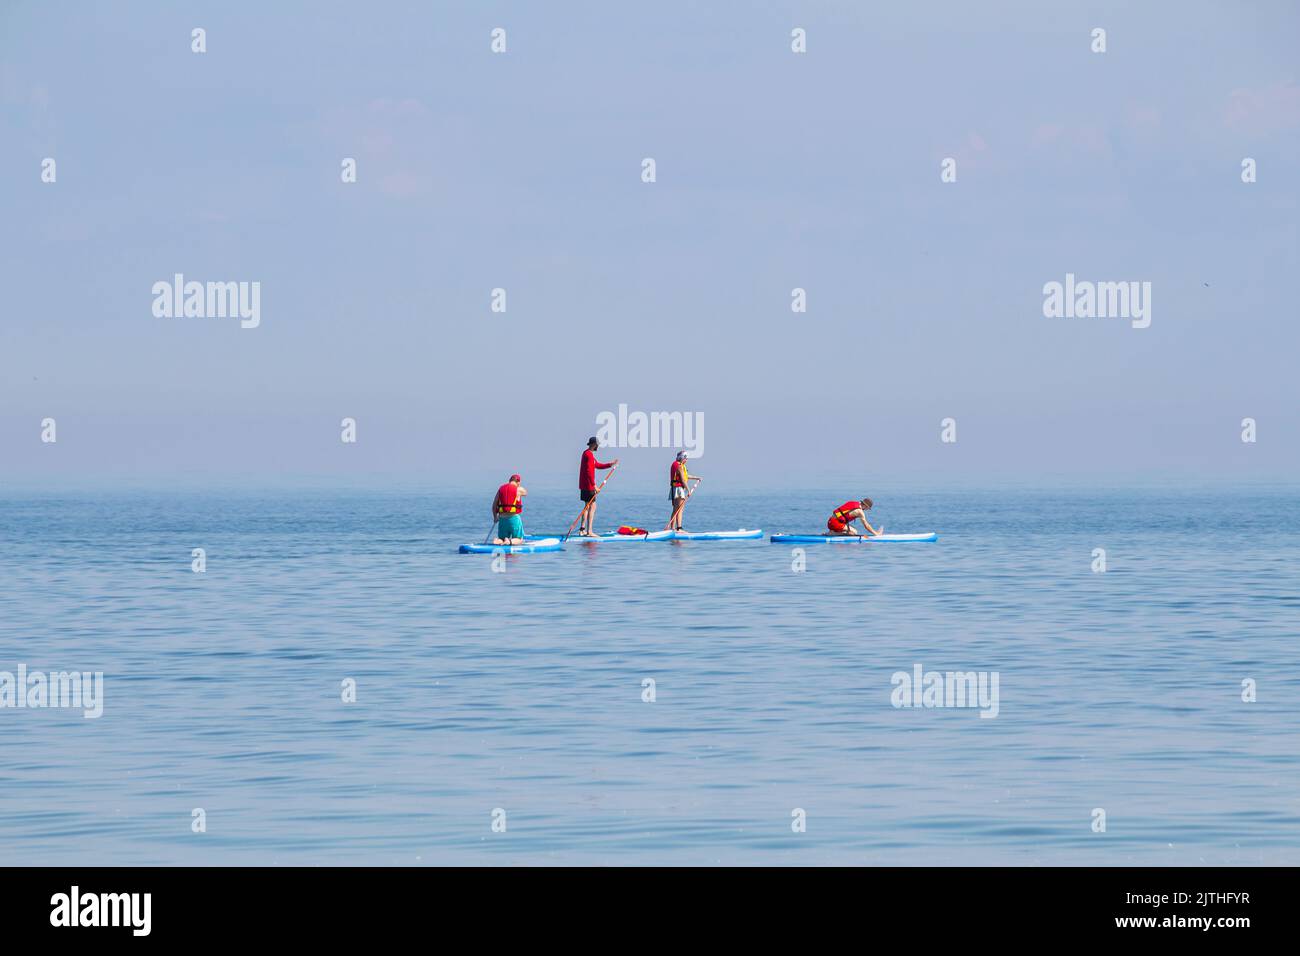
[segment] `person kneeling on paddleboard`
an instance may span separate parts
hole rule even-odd
[[[683,531],[682,522],[682,515],[686,501],[694,491],[688,487],[692,479],[698,482],[702,480],[698,475],[690,475],[686,466],[688,457],[685,451],[677,453],[676,459],[670,468],[670,501],[673,510],[665,530]]]
[[[579,536],[594,536],[594,521],[597,505],[595,500],[598,488],[595,478],[595,470],[612,468],[620,462],[616,457],[612,462],[602,463],[597,461],[594,452],[599,447],[598,438],[590,437],[586,448],[581,457],[579,477],[579,486],[580,498],[584,503],[578,531]]]
[[[868,536],[875,536],[883,533],[883,526],[878,530],[871,527],[866,518],[866,514],[874,505],[870,498],[864,497],[860,500],[847,501],[837,508],[827,522],[828,534],[843,535],[858,535],[852,525],[855,520],[860,521]]]
[[[521,484],[521,476],[514,473],[507,482],[499,487],[493,500],[492,513],[497,522],[497,537],[493,544],[508,544],[515,545],[524,543],[524,534],[521,515],[523,506],[523,497],[527,495],[527,491]]]

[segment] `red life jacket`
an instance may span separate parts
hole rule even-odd
[[[670,487],[674,488],[681,487],[685,487],[689,478],[688,472],[684,463],[675,461],[670,468]]]
[[[847,501],[833,512],[833,517],[841,521],[846,522],[850,513],[861,508],[861,502],[857,501]]]
[[[498,488],[498,504],[497,513],[510,515],[515,514],[521,514],[523,505],[518,486],[511,482],[507,482]]]
[[[644,535],[648,533],[645,529],[629,526],[620,526],[617,530],[618,535]]]

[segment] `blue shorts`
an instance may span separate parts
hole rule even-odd
[[[521,515],[513,514],[511,515],[500,515],[498,519],[498,537],[505,539],[512,538],[522,538],[524,534]]]

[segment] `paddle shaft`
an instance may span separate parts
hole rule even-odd
[[[603,488],[605,483],[612,477],[618,466],[616,463],[610,470],[610,471],[595,489],[591,501],[585,502],[579,514],[570,525],[564,536],[564,541],[566,541],[589,508],[592,500],[593,502]]]
[[[492,538],[498,527],[498,517],[495,512],[496,497],[494,497],[493,507],[494,515],[493,523],[487,535],[484,540],[483,544],[487,545]]]

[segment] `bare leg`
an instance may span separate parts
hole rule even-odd
[[[828,530],[828,534],[843,536],[859,536],[853,525],[854,521],[862,518],[862,512],[856,511],[851,515],[846,515],[841,520],[843,524],[843,528],[839,530]]]

